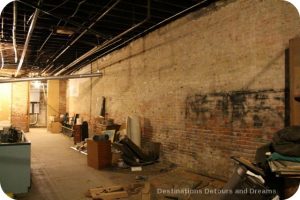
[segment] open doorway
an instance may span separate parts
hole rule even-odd
[[[30,92],[29,97],[30,101],[29,104],[30,124],[30,128],[46,128],[47,126],[47,81],[32,81],[30,84]]]

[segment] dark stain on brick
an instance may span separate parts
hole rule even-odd
[[[220,94],[222,97],[222,99],[218,99],[217,102],[217,104],[216,109],[221,110],[224,116],[226,116],[230,113],[228,113],[229,103],[229,96],[226,94]]]
[[[246,113],[245,106],[246,97],[243,93],[237,92],[230,94],[230,100],[232,107],[232,120],[235,120],[243,118],[243,117]]]
[[[257,128],[261,128],[263,126],[263,122],[258,115],[254,115],[253,118],[253,126]]]
[[[259,93],[255,95],[255,99],[258,100],[264,100],[269,98],[268,95],[260,93]]]
[[[204,113],[209,111],[208,108],[204,107],[204,105],[208,103],[207,96],[208,95],[202,95],[196,94],[195,96],[187,97],[186,102],[186,106],[190,108],[191,109],[186,109],[186,118],[190,113],[190,112],[194,113],[198,116],[196,117],[199,118],[201,113]]]
[[[280,101],[284,102],[285,100],[285,98],[284,97],[276,96],[275,95],[274,99]]]
[[[271,90],[247,91],[239,91],[225,92],[202,94],[197,94],[191,95],[186,97],[185,119],[197,125],[205,125],[209,120],[218,119],[218,116],[222,116],[224,120],[216,122],[221,126],[227,126],[234,123],[238,123],[240,127],[242,127],[247,124],[252,125],[257,128],[261,128],[265,123],[274,124],[272,120],[277,122],[285,119],[282,113],[276,109],[274,104],[281,105],[281,103],[278,104],[278,99],[284,104],[284,97],[279,95],[284,95],[284,90],[277,90],[269,89]]]

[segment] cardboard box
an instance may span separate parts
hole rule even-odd
[[[60,122],[51,122],[49,125],[49,131],[52,133],[60,133],[62,130],[62,126]]]

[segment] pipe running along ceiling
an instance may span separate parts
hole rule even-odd
[[[15,77],[26,76],[26,74],[18,74],[19,69],[27,73],[36,72],[41,75],[51,76],[66,75],[79,69],[88,63],[115,50],[124,46],[133,40],[146,34],[165,24],[194,10],[204,8],[218,1],[216,0],[187,0],[183,1],[169,0],[16,0],[6,6],[1,14],[0,60],[1,70],[6,69],[16,69]]]

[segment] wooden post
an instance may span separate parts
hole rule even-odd
[[[300,39],[299,37],[297,38],[291,39],[289,43],[289,53],[290,77],[289,75],[290,81],[290,125],[300,125],[300,104],[299,100],[300,96]]]

